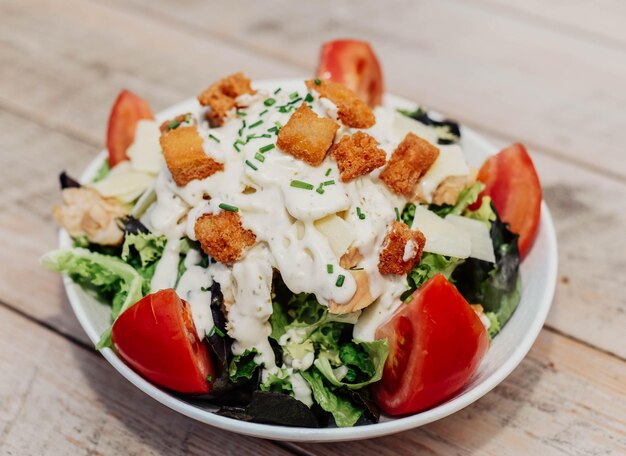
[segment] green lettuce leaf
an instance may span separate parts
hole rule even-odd
[[[98,182],[104,179],[110,172],[111,168],[109,164],[108,160],[104,160],[104,161],[97,171],[96,174],[93,179],[93,183]]]
[[[130,263],[136,256],[139,264],[134,267],[145,268],[160,259],[167,241],[167,237],[150,233],[142,233],[140,232],[136,234],[126,233],[121,255],[122,260]]]
[[[486,312],[485,315],[488,319],[490,323],[488,330],[487,330],[489,338],[492,339],[500,332],[501,328],[498,318],[495,313],[491,312]]]
[[[143,278],[134,268],[118,258],[104,255],[80,248],[63,249],[50,252],[43,257],[41,261],[44,266],[51,270],[67,274],[77,283],[89,289],[95,290],[102,296],[107,296],[112,299],[112,315],[113,321],[127,309],[143,297],[142,289],[143,283]],[[102,334],[101,339],[97,346],[100,349],[111,345],[110,337],[111,327]]]
[[[275,373],[270,373],[266,381],[260,385],[261,391],[268,391],[288,394],[292,395],[293,391],[293,387],[290,379],[290,375],[286,369],[280,369]]]
[[[476,181],[472,186],[465,189],[460,192],[456,202],[454,205],[444,205],[438,206],[433,204],[429,205],[429,209],[441,217],[444,217],[449,214],[462,215],[465,210],[478,199],[480,193],[486,187],[483,183]]]
[[[338,387],[344,386],[350,389],[359,389],[381,380],[384,367],[389,351],[387,339],[365,342],[355,341],[343,345],[339,351],[339,358],[341,365],[346,367],[344,378],[338,378],[337,372],[341,369],[333,369],[332,361],[329,357],[321,356],[316,359],[314,364],[329,382]]]
[[[486,313],[494,313],[498,320],[500,329],[504,326],[519,303],[521,283],[519,273],[520,258],[518,246],[518,235],[511,232],[507,224],[503,223],[494,208],[490,207],[495,219],[491,224],[490,234],[492,239],[496,260],[495,264],[472,258],[468,259],[454,270],[452,277],[458,289],[468,302],[482,305]],[[481,211],[490,218],[487,210],[481,207],[477,212]]]
[[[343,398],[334,393],[331,389],[324,384],[323,376],[318,369],[312,368],[305,372],[300,373],[310,386],[315,400],[320,406],[324,410],[332,414],[338,427],[349,427],[354,425],[359,419],[363,412],[352,404],[350,401]]]
[[[408,288],[401,296],[402,301],[408,299],[413,293],[417,289],[422,286],[425,282],[438,273],[442,273],[447,279],[450,279],[456,267],[463,263],[463,259],[454,258],[432,253],[425,252],[419,264],[410,271],[407,275],[407,280]]]
[[[497,216],[491,203],[491,198],[488,196],[483,196],[480,207],[476,211],[471,211],[467,210],[463,215],[466,217],[484,222],[490,227],[491,227],[492,222],[496,221]]]
[[[232,382],[235,383],[242,380],[250,380],[256,370],[260,366],[255,362],[255,358],[258,353],[256,349],[247,349],[243,354],[234,356],[231,361],[229,367],[229,377]]]

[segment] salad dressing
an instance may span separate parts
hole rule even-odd
[[[378,260],[383,240],[389,227],[407,202],[406,198],[390,191],[378,178],[380,169],[347,183],[341,182],[336,162],[328,155],[319,166],[313,167],[276,148],[277,130],[287,123],[297,105],[283,113],[277,106],[290,106],[294,94],[258,91],[255,95],[244,95],[237,101],[246,105],[221,127],[211,128],[202,120],[196,122],[205,153],[224,165],[224,170],[201,180],[195,180],[183,187],[176,186],[165,166],[156,180],[155,189],[157,200],[145,217],[151,230],[168,238],[167,244],[152,281],[152,291],[173,286],[177,276],[181,238],[186,236],[195,241],[194,227],[197,219],[207,213],[219,213],[225,204],[237,211],[244,227],[255,232],[257,244],[231,267],[215,263],[206,270],[197,265],[197,252],[190,251],[185,262],[187,270],[180,279],[178,290],[190,304],[199,337],[204,337],[213,326],[210,309],[210,293],[200,290],[215,279],[221,286],[228,315],[227,333],[234,339],[233,354],[238,355],[256,348],[256,362],[263,365],[263,381],[279,370],[269,343],[273,268],[277,268],[288,288],[295,293],[313,293],[322,305],[348,303],[355,293],[357,285],[349,270],[340,266],[341,252],[332,251],[335,245],[350,245],[358,250],[360,262],[353,268],[366,271],[373,304],[366,308],[354,327],[354,338],[372,342],[376,327],[390,316],[400,303],[399,297],[406,288],[406,277],[383,275],[378,271]],[[397,128],[395,112],[378,107],[375,112],[378,122],[366,131],[377,139],[389,158],[405,134]],[[287,358],[286,368],[296,397],[308,404],[312,404],[310,388],[297,371],[308,367],[307,359],[291,359]],[[306,101],[318,115],[337,119],[337,109],[334,103],[314,95]],[[432,193],[451,165],[443,163],[422,188]],[[346,227],[342,230],[325,230],[318,224],[329,216],[340,217]],[[455,173],[463,168],[455,159],[457,150],[448,154]],[[357,130],[342,125],[336,136],[353,133]],[[203,110],[199,106],[192,114],[195,119],[203,119]],[[308,90],[302,83],[297,91],[298,97],[304,97]],[[415,247],[406,245],[405,257],[415,254]]]

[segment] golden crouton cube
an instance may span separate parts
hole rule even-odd
[[[380,179],[394,192],[408,196],[412,196],[415,191],[419,179],[428,171],[439,155],[439,149],[425,140],[409,132],[395,150],[385,168],[380,175]]]
[[[360,131],[349,137],[345,136],[336,144],[331,149],[331,155],[337,162],[341,175],[341,182],[348,182],[354,179],[367,174],[379,167],[384,165],[386,160],[386,153],[382,149],[378,148],[378,142],[371,136]]]
[[[238,213],[224,210],[217,213],[207,213],[198,218],[194,227],[195,235],[201,245],[202,250],[208,255],[223,264],[230,265],[240,259],[245,249],[253,245],[256,240],[255,234],[250,230],[246,229],[242,226],[241,219]]]
[[[324,159],[333,142],[336,132],[339,127],[337,123],[330,119],[320,117],[309,108],[307,104],[302,104],[294,113],[290,118],[286,125],[280,129],[277,140],[277,145],[281,150],[294,156],[313,166],[318,166]]]
[[[372,110],[358,95],[344,85],[330,81],[320,79],[304,81],[308,89],[317,91],[321,97],[329,98],[338,108],[338,116],[344,125],[355,128],[370,128],[375,124],[376,120]]]
[[[378,268],[381,274],[396,274],[400,275],[409,273],[421,260],[422,253],[425,243],[425,237],[419,230],[411,230],[405,223],[394,221],[383,242],[383,245],[379,257]]]
[[[249,80],[243,73],[239,72],[224,78],[208,87],[205,91],[198,96],[198,100],[200,104],[211,108],[206,115],[211,125],[215,126],[219,126],[223,124],[228,112],[237,105],[235,100],[238,96],[249,93],[250,94],[254,93]]]
[[[178,186],[185,186],[191,181],[197,179],[203,179],[210,176],[219,171],[223,171],[224,167],[223,164],[216,161],[205,153],[202,146],[203,142],[195,127],[189,126],[187,127],[180,127],[162,134],[160,138],[160,142],[166,164],[171,173],[174,180]]]

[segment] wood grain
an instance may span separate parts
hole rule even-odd
[[[498,145],[520,140],[530,145],[558,231],[560,280],[547,328],[519,368],[493,392],[464,411],[420,429],[386,438],[347,444],[282,446],[295,451],[316,454],[411,454],[417,452],[440,454],[626,454],[625,316],[623,238],[626,215],[618,207],[626,198],[626,162],[622,153],[626,123],[625,4],[610,0],[584,2],[475,0],[372,1],[326,0],[318,2],[200,2],[68,0],[16,2],[0,1],[0,175],[2,182],[0,197],[0,375],[0,454],[159,454],[242,453],[281,454],[280,446],[230,434],[188,420],[155,403],[118,376],[99,356],[80,345],[89,344],[68,305],[59,277],[38,267],[38,257],[57,244],[49,207],[58,199],[56,175],[63,167],[76,175],[102,146],[109,105],[122,86],[148,97],[156,110],[193,95],[217,78],[240,68],[255,78],[309,74],[315,66],[319,44],[340,34],[372,40],[384,63],[388,87],[491,134]]]
[[[621,153],[626,123],[626,48],[610,47],[576,34],[563,34],[546,23],[525,21],[523,15],[505,14],[460,0],[444,1],[432,0],[350,1],[294,2],[283,0],[269,4],[252,1],[221,4],[197,2],[180,7],[165,0],[132,0],[138,14],[150,14],[158,20],[177,28],[204,32],[204,36],[219,37],[230,43],[247,47],[281,61],[297,64],[309,71],[314,69],[320,43],[340,36],[363,38],[372,42],[381,58],[389,90],[416,100],[482,130],[522,140],[538,149],[620,178],[626,177],[626,163]],[[594,18],[595,5],[578,8]],[[129,9],[128,2],[115,1],[120,9]]]
[[[27,320],[0,306],[0,330],[3,336],[0,350],[0,453],[8,455],[78,455],[153,455],[214,454],[227,455],[248,454],[277,455],[290,454],[271,442],[239,436],[193,421],[161,405],[141,392],[112,370],[103,358],[34,323]]]

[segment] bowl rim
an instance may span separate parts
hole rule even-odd
[[[198,421],[226,430],[250,436],[274,440],[306,442],[336,442],[379,437],[415,428],[446,417],[468,406],[485,395],[506,378],[519,364],[529,351],[544,325],[555,293],[557,274],[557,241],[552,216],[546,203],[542,200],[541,209],[540,230],[547,238],[547,249],[545,253],[546,285],[541,291],[536,313],[524,336],[509,358],[484,380],[449,400],[429,410],[372,424],[345,428],[302,428],[240,421],[219,415],[189,403],[153,385],[130,368],[109,348],[101,350],[102,355],[121,375],[146,394],[169,408]],[[81,326],[94,344],[99,340],[100,335],[92,323],[82,302],[78,286],[65,274],[63,282],[69,302]],[[471,137],[473,142],[480,143],[491,155],[497,149],[478,133],[466,127],[462,127],[464,137]],[[87,167],[81,176],[82,183],[94,175],[106,157],[106,151],[102,151]],[[258,87],[301,83],[304,78],[257,80],[253,84]],[[416,102],[387,93],[384,98],[384,105],[403,106],[415,106]],[[155,116],[158,120],[165,119],[185,105],[189,105],[193,99],[187,99],[160,112]],[[59,247],[71,247],[71,239],[64,230],[59,230]]]

